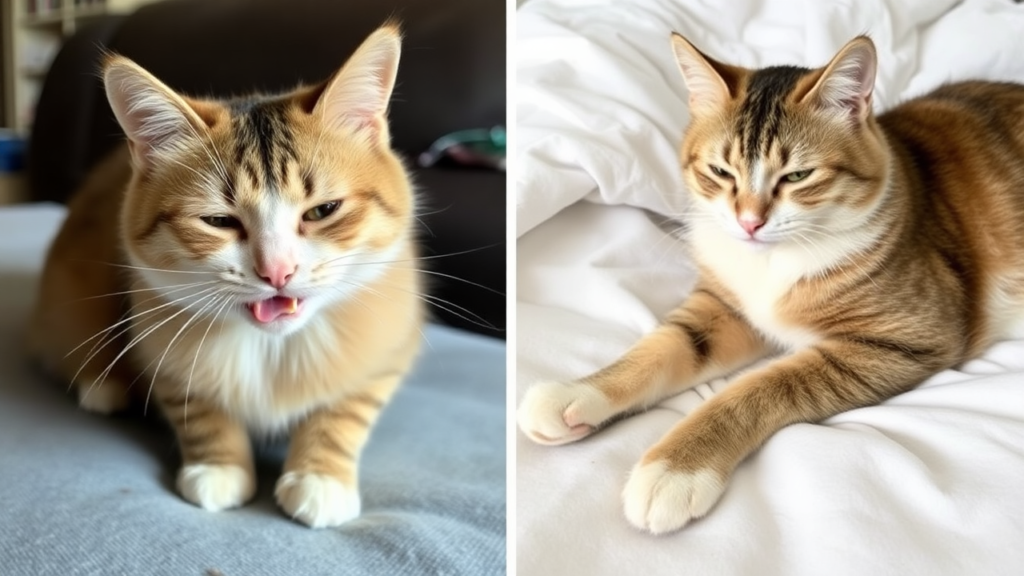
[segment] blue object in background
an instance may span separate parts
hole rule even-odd
[[[0,172],[10,173],[21,171],[24,166],[25,140],[14,132],[9,130],[0,130]]]

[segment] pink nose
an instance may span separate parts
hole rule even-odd
[[[757,230],[764,226],[765,220],[757,216],[744,215],[738,218],[738,221],[742,228],[752,237],[753,237]]]
[[[255,267],[255,271],[260,278],[275,288],[280,289],[286,285],[294,274],[297,267],[295,263],[289,260],[276,260],[276,261],[257,263]]]

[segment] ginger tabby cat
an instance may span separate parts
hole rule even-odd
[[[623,493],[626,518],[637,527],[657,534],[675,530],[706,514],[720,498],[733,469],[779,429],[796,422],[816,422],[843,411],[880,402],[916,386],[930,376],[979,354],[997,339],[1024,336],[1024,86],[1008,83],[966,82],[944,86],[876,117],[871,110],[877,53],[867,37],[854,38],[822,69],[780,66],[751,70],[718,63],[675,34],[672,47],[689,92],[691,119],[681,146],[680,162],[691,196],[690,245],[701,274],[690,297],[613,365],[571,383],[541,383],[528,390],[519,409],[518,424],[528,437],[541,444],[562,444],[583,438],[616,416],[645,409],[665,397],[772,356],[767,364],[739,373],[724,391],[705,402],[647,451],[630,474]]]
[[[183,461],[176,484],[184,498],[210,511],[236,507],[253,497],[256,481],[249,437],[291,431],[289,452],[274,494],[285,513],[312,527],[335,526],[360,515],[357,460],[375,420],[409,368],[418,350],[423,313],[413,234],[414,198],[405,168],[390,147],[386,113],[398,66],[400,39],[397,28],[387,24],[372,34],[327,83],[278,96],[256,96],[221,102],[182,97],[125,57],[109,56],[102,71],[108,98],[129,145],[100,166],[70,202],[69,214],[47,258],[31,338],[36,354],[75,388],[82,408],[106,414],[127,407],[130,394],[157,403],[177,433]]]

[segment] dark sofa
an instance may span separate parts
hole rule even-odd
[[[147,5],[129,16],[106,16],[89,23],[67,42],[53,63],[39,100],[29,148],[29,177],[33,200],[64,202],[94,164],[124,139],[104,96],[98,73],[100,59],[106,49],[128,56],[178,91],[199,96],[230,96],[255,91],[273,92],[327,79],[369,33],[390,17],[401,21],[404,32],[403,55],[389,117],[394,146],[412,162],[439,137],[458,130],[505,125],[505,5],[501,0],[344,0],[173,0]],[[421,197],[423,255],[465,254],[427,259],[427,269],[443,274],[430,277],[430,294],[452,303],[431,307],[435,317],[447,324],[493,336],[504,337],[505,307],[505,284],[505,173],[448,165],[414,170]]]

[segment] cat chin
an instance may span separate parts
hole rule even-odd
[[[743,237],[733,235],[733,238],[740,244],[752,251],[759,252],[765,252],[780,245],[781,241],[774,240],[752,239],[748,236],[744,235]]]
[[[249,317],[244,320],[249,324],[263,332],[285,336],[292,334],[300,330],[307,322],[306,314],[297,317],[281,318],[271,322],[265,323],[261,323]]]
[[[741,240],[741,243],[753,251],[762,252],[769,250],[778,244],[774,242],[768,242],[760,240],[753,240],[748,238]]]

